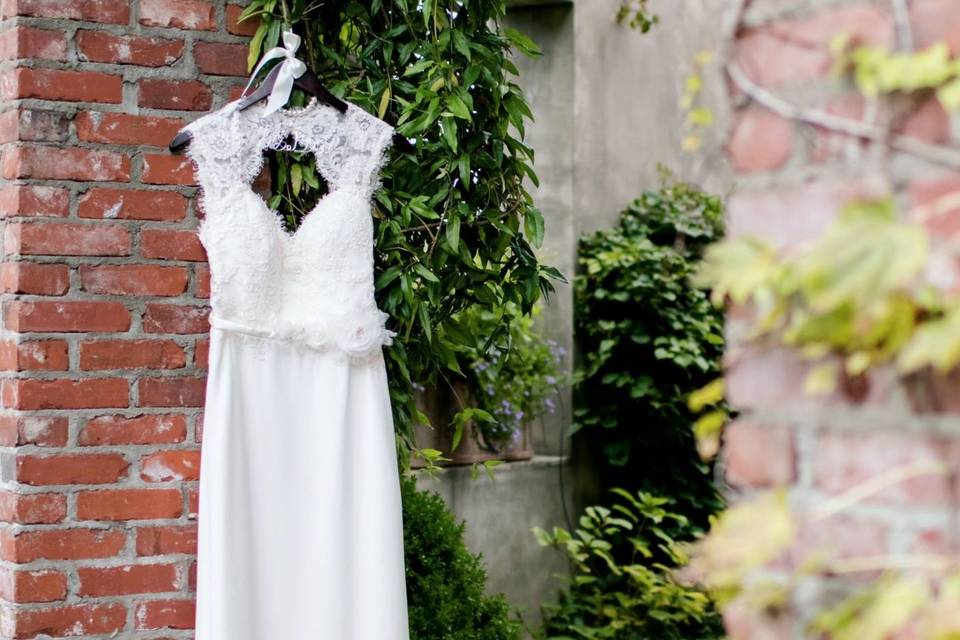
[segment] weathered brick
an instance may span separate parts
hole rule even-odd
[[[171,563],[133,564],[105,567],[80,567],[77,571],[80,583],[77,594],[83,597],[101,597],[115,595],[170,592],[179,590],[179,576],[178,565]]]
[[[66,217],[69,212],[69,190],[64,188],[39,185],[26,185],[10,184],[0,189],[0,217],[7,218],[16,216],[43,217]]]
[[[247,36],[254,36],[260,23],[259,19],[255,17],[239,22],[238,20],[245,7],[239,5],[227,4],[225,8],[226,25],[228,32],[236,35]]]
[[[130,177],[131,161],[129,156],[111,151],[76,148],[60,148],[49,146],[7,146],[2,152],[2,167],[3,177],[9,179],[25,178],[88,181],[128,181]]]
[[[62,301],[28,301],[16,300],[3,303],[3,308],[6,327],[10,330],[20,332],[45,331],[66,332],[125,331],[130,328],[131,318],[130,313],[121,303],[114,301],[82,301],[78,300]]]
[[[131,3],[127,0],[4,0],[1,4],[3,17],[26,16],[45,18],[61,18],[113,24],[125,24],[129,22]]]
[[[23,222],[7,223],[4,236],[4,246],[7,254],[64,256],[71,255],[98,256],[120,256],[129,255],[131,251],[130,235],[126,227],[120,224],[98,223],[65,223],[64,222]]]
[[[195,554],[197,546],[197,526],[193,525],[186,526],[173,526],[141,527],[136,530],[136,552],[138,556],[151,556],[177,553],[190,554]]]
[[[10,491],[0,491],[0,521],[23,524],[53,524],[63,521],[67,513],[67,502],[66,495],[61,493],[39,493],[23,494]]]
[[[106,520],[110,521],[173,518],[179,517],[183,510],[183,497],[180,489],[117,489],[115,490],[100,490],[82,491],[77,494],[77,517],[81,520]]]
[[[4,446],[16,447],[30,444],[43,447],[62,447],[66,445],[69,433],[67,418],[62,416],[22,415],[8,414],[0,417],[0,440]]]
[[[166,147],[185,122],[178,118],[168,118],[96,111],[82,111],[75,119],[78,139],[86,141],[113,144],[146,145]]]
[[[60,31],[42,29],[24,25],[17,25],[0,33],[0,59],[5,60],[22,59],[41,59],[61,61],[66,59],[67,45],[65,34]]]
[[[117,369],[126,368],[154,368],[159,369],[180,368],[185,365],[186,357],[184,349],[173,340],[157,340],[140,339],[136,340],[93,340],[80,342],[80,369],[87,370]]]
[[[44,379],[29,378],[27,379],[6,379],[2,381],[2,395],[5,405],[12,409],[28,410],[47,409],[74,409],[124,407],[129,405],[129,394],[128,381],[123,378]]]
[[[913,34],[915,47],[919,49],[925,48],[938,42],[946,42],[954,56],[960,54],[960,6],[952,0],[915,0],[909,4],[910,12],[910,26]]]
[[[181,599],[179,600],[153,600],[137,603],[135,611],[136,629],[193,629],[196,612],[194,599]]]
[[[248,72],[246,58],[249,47],[245,44],[202,42],[195,43],[193,51],[195,60],[202,73],[214,75],[246,76]]]
[[[89,445],[161,444],[165,444],[183,442],[186,438],[187,428],[185,416],[178,414],[142,414],[130,417],[121,415],[100,416],[89,421],[85,424],[78,437],[78,444],[82,446]]]
[[[191,30],[215,30],[216,26],[213,4],[202,0],[141,0],[140,7],[141,12],[140,23],[147,26],[170,27]]]
[[[16,460],[17,471],[15,480],[20,483],[30,485],[104,484],[118,482],[126,477],[130,462],[118,453],[71,454],[61,454],[41,456],[31,455],[19,455]]]
[[[11,568],[0,568],[0,598],[9,602],[25,603],[61,601],[65,599],[67,592],[67,575],[61,571],[44,569],[34,570],[15,570]]]
[[[27,563],[38,559],[59,560],[74,560],[113,557],[122,551],[126,542],[126,535],[124,531],[116,529],[71,528],[67,529],[26,531],[14,535],[13,544],[3,547],[10,552],[3,559],[18,563]]]
[[[53,110],[34,108],[18,108],[7,111],[0,115],[0,141],[5,142],[41,141],[52,142],[65,142],[69,137],[70,131],[68,114]]]
[[[78,270],[83,290],[93,294],[173,296],[183,293],[186,289],[188,278],[187,270],[182,267],[170,267],[157,265],[133,264],[119,264],[115,265],[80,265]]]
[[[80,59],[95,62],[135,65],[149,67],[171,66],[182,57],[184,46],[183,41],[139,36],[117,35],[102,31],[80,30],[76,34],[77,51]]]
[[[80,196],[77,213],[80,218],[99,218],[176,221],[185,218],[187,209],[187,199],[182,195],[173,191],[99,188],[92,188]]]
[[[108,103],[120,103],[122,99],[122,76],[93,71],[82,71],[19,67],[10,71],[4,82],[0,83],[0,92],[6,100],[32,98],[57,101]]]
[[[103,634],[114,634],[120,632],[126,624],[127,610],[125,605],[120,603],[66,605],[52,608],[20,610],[12,623],[15,625],[14,638],[36,638],[42,634],[49,637],[98,635]]]
[[[189,158],[165,154],[158,154],[144,153],[143,158],[143,168],[141,180],[145,183],[154,184],[187,185],[197,185],[194,173],[194,167]]]
[[[205,333],[209,331],[209,307],[205,307],[159,303],[148,303],[142,319],[143,330],[148,333],[169,333],[180,334]]]
[[[205,378],[201,378],[185,376],[166,376],[162,377],[142,377],[137,381],[139,397],[139,406],[148,407],[198,407],[203,405],[205,393]]]
[[[0,290],[6,293],[19,293],[57,296],[65,294],[69,288],[69,266],[62,264],[55,264],[24,262],[5,262],[0,264]]]
[[[140,458],[141,479],[147,482],[164,482],[173,480],[184,481],[190,481],[199,480],[200,466],[200,450],[173,450],[151,453]]]
[[[213,99],[213,94],[208,86],[199,81],[193,80],[180,81],[160,79],[141,79],[138,84],[138,105],[142,107],[173,110],[207,111],[212,107]]]
[[[29,340],[16,342],[12,340],[0,341],[0,369],[10,371],[65,371],[69,368],[68,353],[68,346],[65,340]]]
[[[207,261],[207,256],[205,250],[195,230],[165,229],[144,229],[141,233],[141,240],[140,247],[142,257],[150,259],[159,259],[193,261]]]

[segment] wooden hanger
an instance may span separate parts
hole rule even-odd
[[[348,109],[348,104],[331,93],[311,70],[307,69],[302,75],[294,80],[294,86],[302,89],[322,102],[332,106],[342,113]],[[279,75],[281,64],[276,64],[255,91],[248,95],[241,97],[238,104],[237,110],[243,110],[269,96]],[[177,133],[169,144],[170,152],[176,152],[186,147],[191,139],[191,133],[185,129]],[[393,136],[393,143],[403,151],[413,153],[415,149],[407,139],[395,132]]]

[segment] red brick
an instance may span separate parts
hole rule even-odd
[[[107,103],[119,104],[122,100],[122,76],[92,71],[79,71],[21,67],[12,70],[3,85],[2,95],[7,99],[18,99],[33,98],[57,101]]]
[[[951,131],[950,118],[939,101],[934,97],[924,101],[913,111],[906,116],[895,128],[895,133],[933,144],[945,144],[951,139]]]
[[[52,602],[64,600],[67,593],[67,575],[61,571],[44,569],[34,570],[15,570],[3,567],[0,571],[0,598],[9,602],[25,603],[38,602]]]
[[[7,293],[20,293],[57,296],[65,294],[69,288],[69,266],[61,264],[44,264],[28,262],[5,262],[0,264],[0,290]]]
[[[129,406],[127,379],[119,378],[47,379],[28,378],[30,379],[5,379],[2,383],[3,399],[6,407],[23,410],[46,409],[72,409],[122,407]]]
[[[136,552],[138,556],[150,556],[172,554],[195,554],[197,550],[197,525],[173,526],[143,527],[137,529],[136,538]]]
[[[951,237],[960,232],[960,173],[950,173],[917,180],[911,183],[908,188],[912,217],[923,224],[934,237]]]
[[[159,303],[146,303],[146,312],[142,319],[143,330],[148,333],[168,333],[181,334],[204,333],[209,332],[209,307],[190,306]]]
[[[788,428],[757,424],[745,419],[735,421],[724,430],[723,443],[723,454],[727,479],[733,486],[758,487],[771,487],[791,484],[796,478],[795,451],[791,432]]]
[[[855,434],[821,433],[818,439],[813,471],[815,487],[826,493],[837,494],[885,473],[904,466],[926,463],[946,463],[946,449],[942,442],[909,434],[877,433]],[[867,502],[916,506],[948,505],[951,501],[951,487],[948,477],[928,473],[896,484],[868,498]]]
[[[213,3],[197,0],[141,0],[140,8],[141,12],[140,23],[147,26],[168,27],[190,30],[215,30],[216,26]]]
[[[61,61],[66,59],[67,45],[65,34],[60,31],[49,30],[20,25],[17,25],[0,33],[0,59],[6,60],[21,59],[43,59]]]
[[[69,190],[64,188],[38,185],[17,185],[11,184],[0,189],[0,217],[7,218],[15,216],[52,216],[63,217],[69,214]]]
[[[97,597],[146,593],[161,593],[179,590],[179,573],[177,564],[135,564],[107,567],[80,567],[77,571],[80,583],[78,593],[82,597]]]
[[[135,611],[136,629],[161,629],[165,628],[178,629],[193,629],[194,625],[196,612],[194,599],[185,599],[181,600],[151,600],[137,604]]]
[[[855,159],[860,157],[864,150],[868,148],[870,143],[860,138],[821,127],[814,127],[816,133],[813,142],[810,158],[813,162],[822,162],[838,158],[846,158],[851,156]],[[866,100],[862,94],[855,92],[851,92],[828,100],[824,109],[829,114],[850,120],[863,120],[866,108]]]
[[[758,192],[740,191],[731,197],[729,205],[729,237],[756,236],[777,247],[789,247],[814,240],[822,234],[845,205],[857,200],[880,198],[890,195],[890,187],[883,177],[869,175],[856,179],[834,180],[807,183],[794,187],[787,187]]]
[[[145,229],[141,232],[141,254],[144,258],[192,261],[207,261],[207,256],[205,250],[195,230]]]
[[[811,522],[802,518],[796,541],[789,554],[794,567],[802,565],[804,561],[822,555],[833,560],[884,555],[889,552],[890,533],[888,524],[852,515],[843,514],[829,517]]]
[[[4,17],[21,16],[28,16],[44,18],[61,18],[113,24],[125,24],[129,22],[131,3],[127,0],[4,0],[2,5]]]
[[[147,482],[164,482],[172,480],[185,481],[199,480],[200,466],[200,450],[174,450],[157,452],[146,455],[140,459],[141,479]]]
[[[117,264],[115,265],[81,265],[78,269],[83,290],[93,294],[174,296],[183,293],[186,289],[188,275],[185,268],[138,264]]]
[[[774,86],[802,82],[827,75],[833,64],[830,46],[835,37],[842,34],[861,44],[889,47],[893,42],[893,22],[889,13],[865,4],[818,11],[810,18],[799,20],[780,20],[744,31],[737,44],[735,59],[742,69],[753,81],[765,86]]]
[[[68,422],[65,416],[14,415],[8,414],[0,418],[0,437],[2,437],[3,446],[15,447],[30,444],[43,447],[62,447],[66,445],[68,437]]]
[[[200,368],[208,368],[209,350],[209,340],[198,340],[195,347],[194,366]]]
[[[142,414],[137,416],[129,417],[121,415],[103,416],[95,418],[86,423],[79,435],[78,444],[82,446],[95,445],[158,444],[183,442],[186,438],[186,417],[178,414]]]
[[[162,377],[143,377],[138,380],[139,406],[148,407],[198,407],[203,405],[205,392],[205,378],[178,376],[166,376]]]
[[[157,184],[195,185],[196,181],[194,176],[193,165],[189,158],[165,154],[156,154],[144,153],[143,158],[143,170],[141,179],[144,183]]]
[[[113,331],[125,331],[129,329],[131,320],[130,313],[121,303],[113,301],[60,301],[10,301],[4,304],[4,316],[7,330],[20,332],[43,331],[68,332]]]
[[[116,490],[82,491],[77,494],[77,519],[82,520],[124,520],[178,518],[183,512],[183,497],[180,489],[118,489]]]
[[[750,107],[740,112],[736,118],[727,150],[733,166],[739,172],[746,173],[771,170],[780,168],[790,159],[793,149],[794,140],[792,123],[764,108]]]
[[[130,234],[123,224],[95,223],[65,223],[45,222],[21,222],[9,223],[5,230],[5,249],[8,254],[69,256],[73,255],[96,256],[121,256],[130,255],[131,249]]]
[[[15,535],[11,553],[3,559],[18,563],[27,563],[38,559],[61,560],[72,560],[114,557],[123,550],[126,542],[126,535],[124,531],[116,529],[97,529],[73,528],[71,529],[26,531]]]
[[[914,36],[914,44],[917,49],[922,49],[939,42],[946,42],[954,56],[960,54],[960,6],[953,0],[914,0],[910,5],[911,28]]]
[[[117,482],[125,478],[130,464],[122,455],[113,453],[101,454],[60,454],[44,456],[24,455],[17,456],[17,482],[29,485],[103,484]]]
[[[69,117],[66,113],[51,110],[31,108],[16,108],[0,114],[0,141],[5,142],[41,141],[64,142],[68,140],[70,134]]]
[[[204,42],[196,42],[194,46],[194,58],[201,73],[216,75],[246,76],[248,72],[247,65],[247,54],[249,48],[247,44],[239,44]]]
[[[237,5],[229,4],[225,8],[225,14],[228,32],[236,35],[247,36],[253,36],[256,32],[260,23],[259,19],[255,17],[250,18],[239,23],[238,20],[245,7]]]
[[[80,140],[113,144],[146,145],[165,147],[184,124],[181,119],[134,115],[130,114],[93,111],[84,111],[77,115],[76,120],[77,135]]]
[[[158,67],[171,65],[181,58],[184,47],[183,41],[138,36],[118,35],[100,31],[79,30],[76,35],[77,48],[80,59],[95,62],[122,64],[129,64],[148,67]]]
[[[3,150],[2,159],[3,177],[10,179],[23,178],[89,181],[128,181],[130,177],[131,161],[130,156],[110,151],[102,151],[79,148],[60,148],[49,146],[9,146]]]
[[[33,340],[16,342],[12,340],[0,342],[0,369],[10,371],[65,371],[69,368],[68,351],[68,346],[65,340]]]
[[[197,285],[196,284],[195,296],[198,298],[210,298],[210,271],[208,265],[198,265],[195,269]]]
[[[92,188],[80,196],[77,213],[80,218],[101,218],[174,221],[183,219],[186,215],[187,201],[183,195],[173,191],[99,188]]]
[[[65,494],[53,493],[42,493],[20,494],[12,492],[0,492],[0,521],[23,524],[54,524],[64,520],[67,513],[67,503]]]
[[[138,85],[138,105],[142,107],[161,109],[203,111],[207,111],[212,107],[213,95],[209,87],[203,83],[195,80],[180,81],[159,79],[141,79]]]
[[[155,368],[159,369],[180,368],[185,365],[186,358],[184,349],[172,340],[95,340],[80,342],[80,368],[84,370],[133,368]]]
[[[78,636],[119,633],[125,628],[127,614],[126,605],[119,603],[107,604],[79,604],[43,609],[26,609],[18,611],[14,621],[16,639],[36,638],[42,634],[49,637]]]

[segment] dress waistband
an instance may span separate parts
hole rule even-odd
[[[382,312],[378,312],[378,317],[372,320],[349,323],[340,331],[333,330],[329,324],[320,320],[313,320],[308,322],[294,323],[282,320],[277,321],[275,327],[270,328],[223,317],[213,313],[208,316],[210,326],[220,329],[268,339],[297,344],[317,350],[338,349],[352,356],[360,357],[379,352],[382,346],[391,344],[395,333],[386,329],[384,323],[388,316]]]

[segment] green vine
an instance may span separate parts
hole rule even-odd
[[[249,47],[251,68],[265,50],[277,45],[283,29],[291,29],[304,39],[298,54],[334,94],[392,123],[398,132],[415,143],[412,154],[395,148],[382,172],[382,187],[375,196],[376,298],[398,335],[387,353],[400,460],[405,469],[412,451],[429,459],[431,453],[417,449],[412,436],[413,423],[428,420],[415,406],[414,383],[433,386],[463,375],[468,358],[490,337],[460,332],[451,319],[471,304],[497,312],[510,303],[529,314],[537,300],[553,292],[553,279],[563,279],[557,269],[541,264],[534,251],[543,241],[544,221],[524,183],[539,184],[532,165],[534,151],[523,142],[526,124],[533,118],[523,93],[511,77],[519,72],[509,57],[513,47],[530,56],[540,55],[535,43],[516,31],[500,28],[506,3],[475,0],[391,0],[316,2],[301,0],[253,0],[241,17],[261,21]],[[315,166],[302,157],[279,155],[272,159],[275,194],[270,203],[294,228],[326,187],[317,179]],[[303,106],[308,98],[297,89],[289,106]]]

